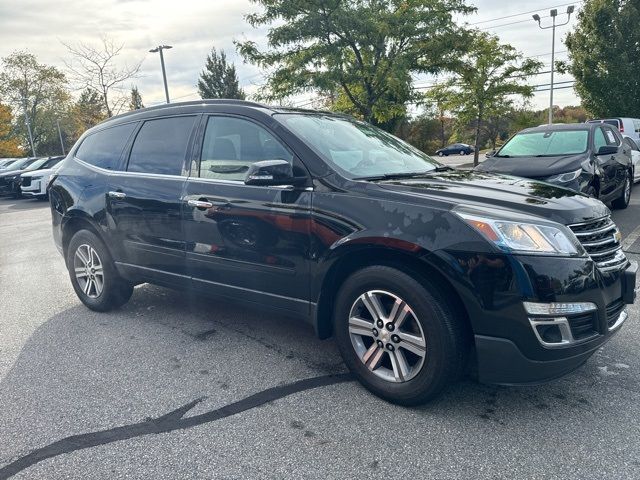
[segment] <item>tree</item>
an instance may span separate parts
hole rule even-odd
[[[262,52],[254,41],[235,43],[246,60],[272,72],[268,77],[262,96],[269,100],[280,100],[289,96],[310,91],[338,94],[336,103],[344,110],[353,110],[360,118],[378,125],[392,125],[388,121],[406,115],[405,103],[413,96],[411,72],[437,73],[448,67],[462,47],[460,29],[453,21],[453,15],[472,13],[475,9],[467,6],[464,0],[250,0],[262,6],[262,11],[246,16],[247,21],[254,27],[270,26],[268,34],[268,49]]]
[[[20,145],[20,138],[16,133],[12,121],[13,117],[12,116],[11,108],[6,105],[0,104],[0,158],[21,157],[24,153]]]
[[[87,88],[81,92],[80,96],[72,108],[72,117],[73,121],[72,128],[72,139],[74,143],[87,129],[91,128],[107,118],[107,116],[102,98],[96,91]]]
[[[30,125],[33,139],[34,153],[44,154],[48,152],[39,148],[42,144],[49,143],[49,139],[57,135],[57,126],[52,120],[62,115],[69,108],[70,96],[66,88],[66,77],[61,71],[54,67],[38,63],[35,55],[22,51],[17,51],[2,59],[2,71],[0,75],[0,95],[7,104],[11,106],[15,116],[14,125],[22,140],[21,145],[29,145],[30,141],[26,124],[27,117]]]
[[[138,90],[137,86],[133,85],[131,89],[130,97],[129,110],[135,110],[144,108],[144,106],[141,95]]]
[[[575,89],[580,97],[585,108],[592,114],[598,117],[623,116],[640,117],[640,96],[636,95],[640,88],[640,57],[638,49],[640,42],[640,2],[636,0],[586,0],[578,16],[578,23],[574,31],[568,34],[565,41],[569,54],[569,65],[562,65],[576,78]]]
[[[458,61],[453,78],[445,82],[443,89],[448,94],[451,107],[456,113],[461,126],[473,122],[475,131],[474,165],[478,164],[481,136],[482,122],[487,118],[499,115],[512,105],[512,96],[516,95],[527,98],[533,95],[533,87],[521,83],[529,76],[539,71],[542,65],[539,61],[532,59],[524,59],[512,46],[500,43],[496,36],[477,31],[470,34],[468,50]]]
[[[72,60],[65,63],[72,76],[73,80],[83,89],[87,88],[96,92],[100,95],[108,118],[119,112],[127,102],[128,96],[124,93],[123,84],[133,78],[137,77],[142,61],[137,62],[130,66],[126,64],[117,66],[117,57],[121,54],[124,44],[116,44],[108,37],[102,36],[101,45],[97,46],[81,43],[77,45],[63,44],[72,56]]]
[[[435,115],[437,116],[440,127],[439,129],[440,137],[440,144],[439,148],[444,148],[451,133],[446,130],[448,122],[447,113],[450,108],[450,105],[448,101],[448,93],[447,88],[443,85],[435,85],[434,87],[430,88],[424,97],[429,108],[434,111]]]
[[[205,68],[201,73],[197,85],[200,96],[204,99],[210,98],[211,99],[221,98],[232,99],[245,99],[245,93],[239,86],[239,82],[235,67],[232,63],[228,63],[225,52],[221,50],[219,55],[214,47],[206,58]]]

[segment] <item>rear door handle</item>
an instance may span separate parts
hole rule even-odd
[[[189,206],[204,209],[213,207],[213,203],[207,201],[199,200],[188,200],[188,202],[187,202]]]
[[[126,193],[118,191],[110,191],[109,190],[108,195],[110,198],[118,199],[122,199],[126,198]]]

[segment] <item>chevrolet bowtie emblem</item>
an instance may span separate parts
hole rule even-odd
[[[621,240],[621,232],[618,230],[617,229],[613,236],[615,241],[619,243]]]

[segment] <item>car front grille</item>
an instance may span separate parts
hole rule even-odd
[[[578,224],[570,225],[569,226],[600,271],[607,272],[615,271],[624,268],[628,265],[628,261],[622,250],[622,246],[620,240],[620,233],[614,222],[608,216],[590,222]]]
[[[606,306],[606,310],[607,320],[608,327],[612,327],[615,324],[625,307],[625,305],[622,299],[620,299],[614,302],[613,302]]]
[[[31,177],[22,177],[21,184],[22,186],[27,187],[31,185]]]
[[[595,316],[593,311],[585,314],[577,316],[569,317],[568,320],[574,340],[581,340],[595,335],[598,333],[594,324]]]

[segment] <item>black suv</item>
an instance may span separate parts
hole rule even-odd
[[[634,179],[634,174],[630,148],[617,130],[608,124],[553,124],[523,130],[512,137],[494,154],[476,168],[478,171],[508,174],[540,180],[575,190],[609,203],[615,208],[623,209],[628,206]]]
[[[347,366],[368,389],[388,400],[407,405],[425,402],[474,363],[481,381],[505,384],[538,383],[564,374],[584,363],[627,319],[625,305],[634,302],[636,267],[621,251],[620,234],[601,201],[550,184],[494,174],[451,170],[391,135],[353,118],[329,113],[270,107],[248,102],[221,100],[176,104],[140,110],[115,117],[86,132],[75,145],[49,186],[54,238],[65,259],[75,291],[86,306],[102,312],[122,305],[132,296],[133,285],[145,282],[196,291],[307,319],[322,339],[334,335]]]

